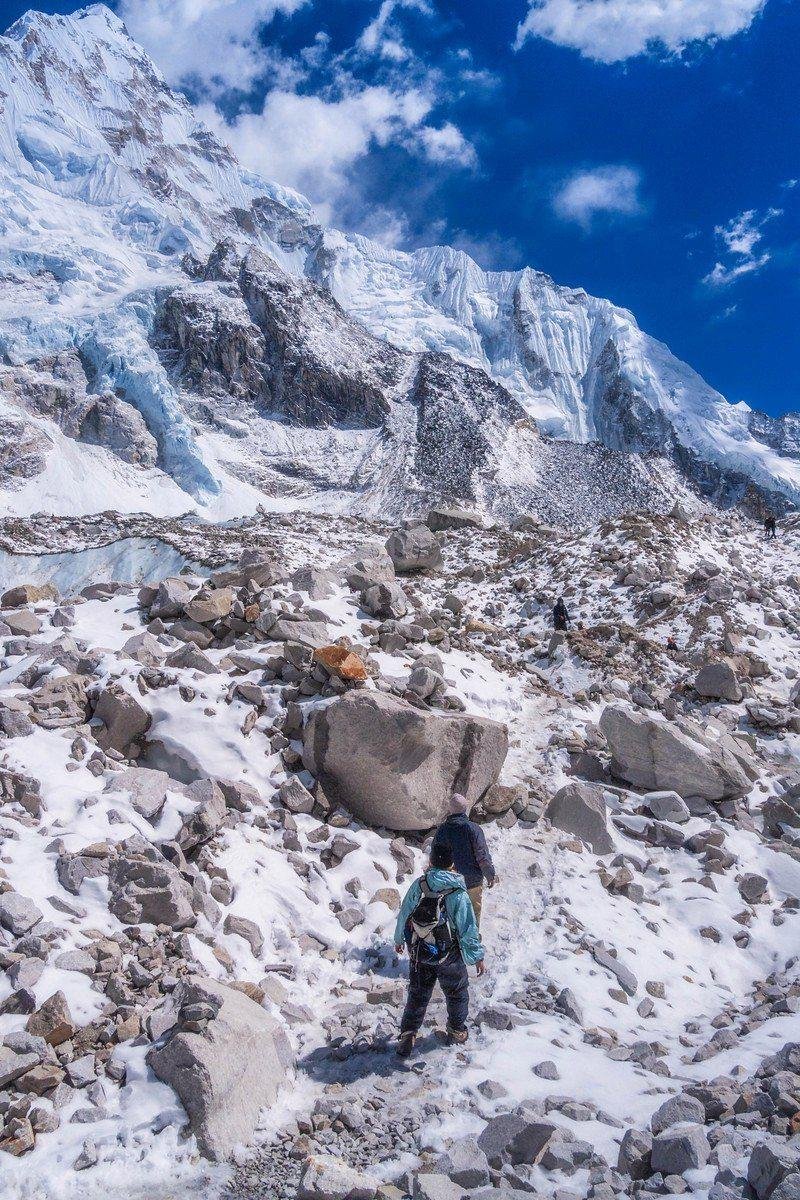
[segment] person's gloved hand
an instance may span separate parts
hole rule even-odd
[[[499,881],[499,876],[495,875],[491,880],[487,881],[487,885],[489,889],[493,888]]]
[[[402,943],[395,945],[395,950],[398,955],[402,955],[406,946]]]
[[[479,978],[485,974],[485,960],[479,960],[476,965],[476,973]]]

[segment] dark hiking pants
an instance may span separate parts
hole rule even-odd
[[[449,1028],[459,1031],[465,1030],[469,1004],[468,978],[466,966],[459,955],[450,961],[440,964],[415,963],[411,961],[408,996],[401,1024],[401,1033],[410,1032],[416,1033],[420,1029],[437,980],[446,998]]]

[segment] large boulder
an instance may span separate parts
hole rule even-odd
[[[175,999],[180,1019],[165,1044],[148,1051],[147,1062],[159,1079],[173,1087],[182,1102],[201,1153],[214,1160],[227,1159],[237,1144],[250,1142],[262,1108],[273,1105],[291,1064],[290,1046],[284,1028],[259,1005],[242,992],[203,976],[192,976],[179,986]],[[191,1018],[193,1032],[184,1027],[183,1017]]]
[[[672,790],[683,798],[700,798],[708,802],[743,796],[750,790],[751,782],[730,739],[723,736],[713,739],[685,720],[668,722],[639,711],[631,711],[615,706],[605,708],[599,723],[612,754],[611,769],[613,774],[638,788],[648,791]]]
[[[320,780],[327,797],[369,824],[399,831],[427,829],[445,818],[449,797],[454,791],[464,794],[472,806],[498,778],[509,746],[506,726],[488,719],[460,714],[440,714],[417,708],[386,693],[363,690],[349,693],[334,702],[313,711],[305,729],[303,764]]]
[[[386,550],[397,572],[404,573],[436,569],[442,565],[442,552],[438,541],[431,529],[422,525],[395,530],[386,542]]]
[[[731,664],[727,660],[721,659],[707,662],[700,670],[694,679],[694,688],[698,695],[702,697],[737,703],[742,700],[742,691],[736,674]]]
[[[199,581],[190,577],[173,576],[165,579],[160,583],[155,595],[149,603],[150,618],[160,618],[177,617],[183,612],[184,608],[199,587]],[[150,599],[148,595],[141,595],[142,600]]]
[[[552,797],[544,814],[555,828],[575,835],[588,844],[595,854],[608,854],[614,850],[614,842],[607,828],[606,805],[601,787],[576,780],[564,786]]]

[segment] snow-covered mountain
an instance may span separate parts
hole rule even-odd
[[[0,278],[0,479],[3,512],[141,510],[172,514],[194,509],[215,520],[254,510],[257,505],[400,513],[446,495],[502,513],[535,511],[549,517],[664,505],[689,482],[723,503],[739,498],[751,482],[781,505],[800,501],[797,416],[778,421],[726,400],[639,328],[630,313],[532,270],[486,273],[464,254],[442,246],[406,254],[319,226],[304,198],[247,172],[194,115],[107,7],[96,5],[68,17],[27,13],[0,40]]]

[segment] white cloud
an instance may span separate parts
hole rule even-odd
[[[478,163],[475,149],[456,125],[436,110],[451,101],[445,72],[419,57],[404,41],[404,18],[411,14],[427,19],[436,15],[431,0],[374,0],[373,16],[352,45],[335,52],[329,34],[321,29],[307,46],[283,54],[279,29],[270,42],[263,32],[277,15],[290,16],[314,0],[119,0],[120,12],[133,36],[151,53],[169,81],[200,95],[196,109],[201,120],[232,148],[246,168],[308,195],[323,222],[359,229],[392,246],[408,240],[409,231],[406,217],[368,199],[369,155],[392,144],[435,166],[440,175],[446,169],[471,169]]]
[[[382,0],[376,15],[364,29],[356,44],[358,50],[367,54],[375,54],[392,61],[399,62],[410,56],[410,52],[405,45],[397,24],[393,19],[398,11],[404,9],[411,9],[431,16],[432,10],[427,0]]]
[[[196,78],[212,93],[234,88],[246,89],[259,77],[275,67],[278,57],[270,54],[258,40],[258,33],[279,13],[290,15],[303,7],[307,0],[121,0],[118,10],[132,37],[152,55],[169,82],[176,84]]]
[[[473,168],[477,163],[477,157],[474,148],[454,124],[447,122],[440,127],[424,126],[420,128],[418,136],[428,158],[435,163],[448,163]]]
[[[766,0],[530,0],[529,12],[517,30],[516,45],[517,49],[530,37],[540,37],[560,45],[576,49],[588,58],[607,63],[618,62],[658,48],[677,54],[694,42],[729,38],[747,29],[766,4]]]
[[[606,165],[592,169],[577,172],[563,182],[553,197],[553,209],[562,219],[576,222],[587,230],[598,215],[615,216],[636,216],[644,210],[639,193],[641,178],[640,173],[631,167],[620,165]]]
[[[726,225],[715,227],[715,233],[729,261],[717,261],[711,271],[704,277],[703,282],[711,287],[723,287],[728,286],[743,276],[759,271],[771,261],[772,255],[766,250],[756,251],[763,239],[763,229],[766,224],[782,214],[782,209],[770,208],[760,215],[753,209],[743,212],[729,221]]]
[[[474,150],[456,127],[448,123],[438,128],[424,123],[434,105],[432,99],[415,87],[399,93],[385,86],[368,86],[331,100],[277,89],[267,94],[261,112],[243,112],[229,124],[210,104],[201,109],[201,118],[230,144],[241,161],[252,170],[306,194],[317,207],[323,219],[332,219],[339,199],[351,187],[350,169],[372,149],[396,143],[435,162],[471,166],[475,159]],[[392,239],[398,235],[399,224],[393,224]]]

